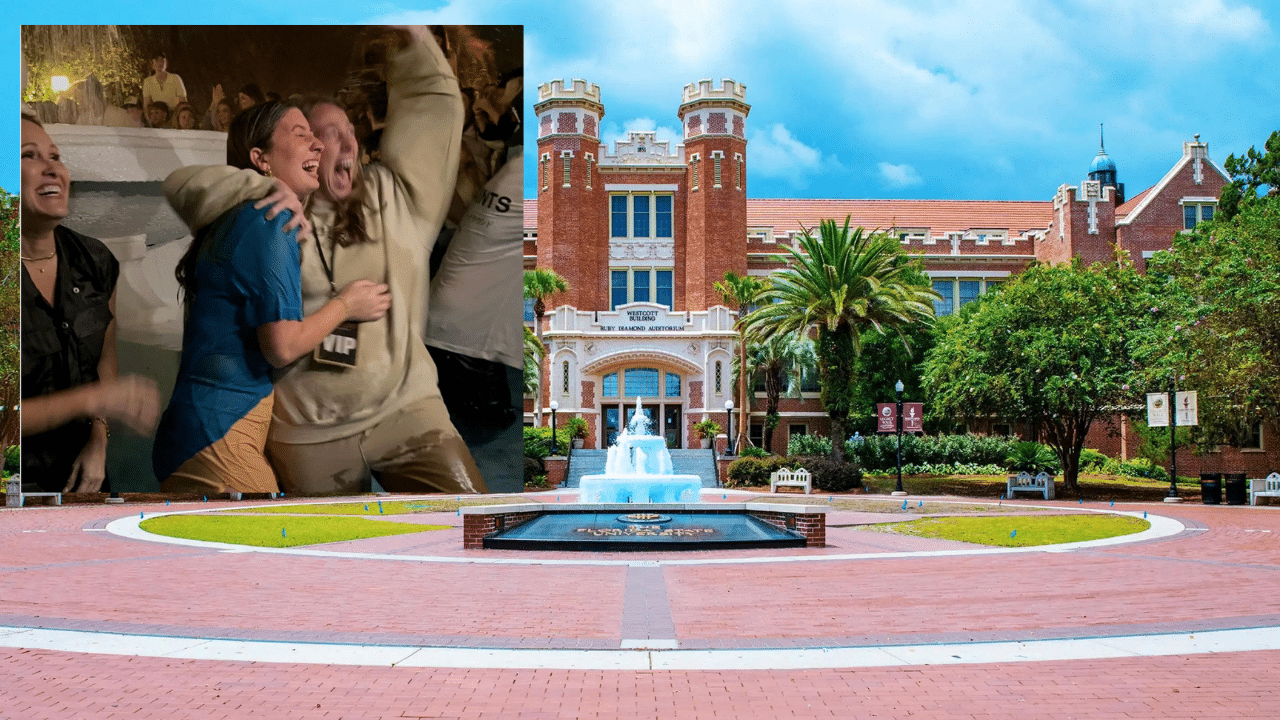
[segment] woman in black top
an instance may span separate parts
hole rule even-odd
[[[68,213],[69,175],[55,144],[36,119],[23,114],[21,124],[21,217],[23,376],[22,389],[23,481],[37,483],[43,491],[97,492],[105,482],[108,418],[121,420],[137,432],[150,432],[158,416],[158,398],[152,382],[136,377],[118,378],[116,361],[114,307],[119,264],[102,242],[76,233],[58,224]]]

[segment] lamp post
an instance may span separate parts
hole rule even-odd
[[[732,428],[732,411],[734,407],[734,402],[730,399],[725,401],[724,406],[726,411],[727,439],[727,455],[734,455],[734,436]]]
[[[897,478],[895,490],[892,495],[906,495],[902,483],[902,459],[901,455],[903,426],[903,397],[904,383],[900,380],[895,383],[895,388],[897,395]]]
[[[1175,378],[1168,396],[1170,451],[1170,487],[1165,502],[1176,502],[1180,501],[1176,485],[1177,478],[1176,471],[1176,438],[1177,416],[1176,395],[1177,382]]]
[[[556,415],[558,408],[558,401],[552,400],[549,404],[552,416],[551,422],[552,430],[552,454],[558,454],[558,445],[556,435]]]

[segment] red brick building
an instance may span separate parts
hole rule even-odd
[[[637,396],[659,432],[675,447],[697,446],[691,425],[707,416],[726,425],[725,401],[733,398],[732,363],[736,351],[735,316],[712,288],[728,272],[765,276],[779,267],[777,252],[821,220],[851,217],[853,224],[896,234],[907,252],[919,255],[942,299],[935,310],[948,315],[1034,261],[1108,260],[1117,246],[1129,252],[1140,269],[1153,252],[1168,248],[1175,235],[1210,217],[1227,178],[1198,137],[1182,144],[1181,157],[1158,183],[1127,200],[1114,163],[1101,147],[1085,181],[1060,186],[1051,201],[996,201],[749,199],[746,88],[732,80],[688,84],[675,111],[683,129],[682,144],[658,140],[653,132],[633,131],[610,147],[601,143],[599,129],[606,110],[599,87],[578,79],[540,84],[537,104],[537,199],[525,201],[525,266],[550,268],[569,281],[570,290],[550,299],[543,329],[548,348],[541,403],[557,402],[560,414],[583,416],[591,430],[588,447],[599,447],[631,417]],[[827,433],[828,424],[814,391],[783,402],[774,451],[784,450],[791,433]],[[1115,456],[1132,454],[1133,437],[1110,437],[1100,430],[1089,444]],[[1277,459],[1264,449],[1267,433],[1259,432],[1257,451],[1243,454],[1251,474]],[[753,402],[751,438],[760,443],[764,403]],[[1199,461],[1189,456],[1179,470],[1194,471]],[[533,399],[526,401],[527,417],[532,418]]]

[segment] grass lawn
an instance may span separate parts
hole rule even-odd
[[[145,531],[166,536],[196,540],[275,548],[311,545],[444,529],[449,526],[377,521],[354,517],[258,517],[195,514],[191,515],[172,515],[143,520],[140,526]]]
[[[919,537],[936,538],[1003,547],[1023,547],[1084,541],[1114,537],[1144,531],[1150,527],[1149,522],[1143,519],[1124,516],[1089,514],[1044,516],[958,517],[931,518],[914,521],[872,526],[866,528],[882,532],[891,532]]]
[[[517,498],[506,497],[496,498],[476,498],[468,497],[460,501],[455,496],[447,499],[415,500],[384,500],[380,503],[378,497],[356,502],[293,504],[278,506],[263,506],[233,510],[237,513],[253,513],[307,515],[345,515],[364,516],[391,515],[457,511],[461,507],[491,505],[516,504],[528,501]]]

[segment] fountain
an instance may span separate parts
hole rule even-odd
[[[664,438],[649,433],[652,425],[641,409],[640,398],[637,398],[636,411],[631,421],[618,437],[615,445],[608,447],[605,474],[583,476],[580,483],[580,503],[649,503],[698,502],[702,479],[695,475],[677,475],[673,473],[671,457]]]
[[[577,503],[540,503],[463,508],[465,549],[483,549],[621,551],[668,550],[701,550],[821,546],[825,541],[825,507],[777,504],[766,502],[700,502],[701,477],[674,474],[672,460],[664,439],[654,434],[637,398],[636,413],[607,453],[604,474],[583,476],[580,483],[580,497]]]

